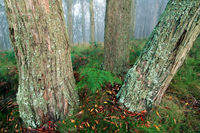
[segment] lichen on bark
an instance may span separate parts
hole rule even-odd
[[[67,36],[62,8],[62,1],[60,0],[12,0],[5,0],[6,10],[10,32],[10,36],[17,60],[19,73],[19,84],[17,96],[17,102],[19,105],[19,110],[20,116],[26,125],[35,128],[49,121],[56,121],[60,119],[64,119],[64,117],[72,114],[74,109],[79,103],[77,92],[75,92],[75,79],[74,81],[72,66],[70,53],[69,40]]]
[[[168,4],[165,11],[162,15],[156,27],[153,31],[142,53],[134,65],[129,71],[127,75],[124,83],[118,95],[120,103],[124,104],[131,111],[135,111],[150,110],[153,105],[159,104],[170,82],[180,66],[181,66],[186,57],[186,56],[200,32],[200,1],[195,0],[193,1],[185,0],[181,1],[177,0],[173,1],[171,0]]]

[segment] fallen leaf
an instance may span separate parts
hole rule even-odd
[[[94,108],[93,108],[89,111],[92,112],[94,111]]]
[[[97,120],[95,120],[96,124],[99,124],[99,121]]]
[[[175,124],[176,124],[176,119],[175,118],[173,119]]]
[[[145,125],[148,129],[150,126],[150,122],[148,120]]]
[[[77,114],[80,115],[84,113],[84,110],[82,110]]]
[[[81,125],[78,127],[81,129],[85,128]]]
[[[116,131],[115,129],[115,133],[119,132],[120,130],[121,129],[117,129]]]
[[[119,117],[115,116],[110,116],[111,119],[121,119]]]
[[[107,93],[112,94],[112,91],[106,91]]]
[[[70,121],[73,123],[75,123],[75,120],[71,119]]]
[[[90,125],[87,121],[86,123],[89,128],[90,126]]]
[[[105,130],[109,127],[104,127],[103,130]]]
[[[93,128],[91,129],[95,130],[96,129],[95,125],[91,127]]]
[[[161,117],[160,115],[159,112],[156,111],[157,117],[158,115],[160,119]]]
[[[159,131],[160,131],[160,128],[156,125],[154,125],[155,128]]]

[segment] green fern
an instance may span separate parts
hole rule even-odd
[[[96,90],[100,89],[107,83],[111,83],[113,85],[114,83],[118,83],[120,84],[123,82],[120,79],[115,76],[110,72],[98,69],[99,68],[91,68],[87,67],[83,69],[81,69],[81,73],[80,76],[82,80],[77,84],[77,89],[82,89],[80,88],[88,87],[94,94],[96,91]]]

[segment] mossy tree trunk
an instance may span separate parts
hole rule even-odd
[[[94,17],[94,13],[93,0],[90,0],[90,39],[92,40],[90,40],[93,44],[95,41],[95,28]]]
[[[70,44],[73,44],[73,19],[72,14],[73,0],[67,0],[67,13],[68,11],[67,16],[67,30],[69,34],[68,37],[69,35],[69,40]]]
[[[19,84],[17,96],[17,102],[19,105],[20,116],[27,126],[36,127],[49,121],[55,121],[64,118],[65,115],[72,115],[74,108],[79,104],[78,96],[74,89],[75,87],[75,81],[73,75],[70,52],[69,43],[67,36],[62,7],[62,1],[60,0],[5,0],[7,16],[9,25],[10,36],[17,60],[19,73]]]
[[[105,69],[114,73],[120,74],[121,73],[126,72],[128,64],[129,64],[129,50],[128,48],[130,27],[131,15],[131,6],[132,0],[117,0],[119,1],[113,0],[107,0],[106,3],[106,12],[105,27],[104,56],[104,65]]]
[[[152,107],[152,105],[158,105],[161,101],[162,98],[172,79],[176,73],[178,69],[182,64],[191,48],[195,40],[200,32],[200,0],[170,0],[165,11],[162,15],[159,22],[150,37],[142,53],[139,58],[134,65],[129,71],[126,76],[125,81],[118,95],[120,103],[121,103],[131,111],[135,111],[150,110]]]

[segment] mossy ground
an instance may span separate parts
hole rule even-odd
[[[94,44],[96,45],[89,44],[72,46],[72,57],[74,73],[77,83],[81,104],[80,102],[80,107],[74,115],[64,120],[54,123],[50,122],[48,123],[49,127],[45,126],[50,131],[56,130],[56,132],[64,132],[68,131],[75,132],[150,132],[200,132],[200,54],[200,38],[198,38],[195,43],[189,55],[181,68],[172,81],[160,105],[160,106],[154,108],[151,112],[147,113],[145,111],[140,113],[132,113],[120,108],[120,107],[117,103],[116,94],[120,87],[124,77],[117,77],[108,72],[103,72],[103,45]],[[13,132],[34,131],[30,129],[24,129],[20,118],[19,117],[18,108],[14,98],[17,90],[18,80],[16,62],[13,51],[2,52],[0,54],[0,89],[1,93],[0,100],[1,105],[0,106],[0,132]],[[130,44],[130,66],[135,62],[141,51],[146,41],[147,40],[132,40]],[[87,71],[87,75],[81,75],[81,72]],[[85,84],[81,83],[83,80],[88,82]],[[45,128],[41,128],[36,131],[41,131]],[[102,75],[99,77],[94,75]]]

